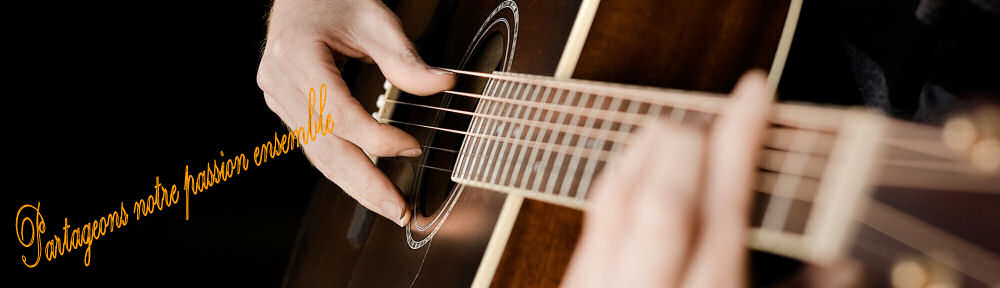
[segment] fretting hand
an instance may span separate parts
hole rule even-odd
[[[610,165],[596,182],[592,192],[594,207],[586,216],[583,234],[564,280],[564,287],[740,287],[745,285],[745,270],[747,223],[752,177],[773,95],[763,72],[750,72],[742,78],[732,94],[732,101],[708,132],[696,127],[656,122],[643,128],[620,157]]]

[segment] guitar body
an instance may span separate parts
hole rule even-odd
[[[399,1],[394,8],[424,59],[431,65],[484,72],[503,71],[539,75],[555,75],[564,62],[577,62],[568,70],[573,78],[684,89],[726,92],[743,72],[752,68],[768,69],[774,59],[788,7],[788,1],[601,1],[585,41],[568,41],[582,4],[581,0],[537,1]],[[412,227],[401,228],[370,213],[363,213],[346,198],[331,185],[322,182],[313,201],[286,282],[287,286],[434,287],[469,286],[474,282],[499,286],[558,286],[580,232],[583,211],[451,182],[445,172],[424,168],[420,165],[450,169],[456,160],[445,152],[425,151],[423,162],[379,159],[379,166],[401,189],[415,208]],[[452,128],[467,129],[469,119],[453,119],[440,115],[396,107],[390,118],[411,123],[442,125],[461,123]],[[382,79],[372,66],[357,66],[354,93],[360,98],[376,96]],[[399,126],[427,145],[458,150],[461,141],[453,135]],[[477,102],[435,96],[424,98],[399,94],[408,101],[472,110]],[[579,61],[564,59],[567,45],[576,45]],[[474,90],[483,83],[458,83]],[[492,262],[481,268],[484,255],[490,255]],[[417,249],[407,244],[427,240]],[[506,223],[498,230],[497,220]]]
[[[571,78],[658,87],[727,93],[745,71],[755,68],[768,70],[775,56],[790,1],[656,1],[601,0]],[[491,282],[493,287],[555,287],[559,284],[574,248],[582,226],[582,213],[578,210],[526,198],[522,204]]]
[[[378,119],[392,121],[419,140],[425,149],[419,159],[377,158],[375,164],[395,182],[412,206],[411,224],[402,228],[363,209],[326,180],[320,180],[306,216],[284,284],[291,287],[451,287],[478,286],[553,287],[559,285],[581,231],[583,211],[518,195],[454,182],[451,175],[464,143],[462,135],[425,128],[429,126],[467,132],[472,117],[399,105],[374,106],[377,95],[402,102],[467,111],[477,110],[478,99],[440,95],[419,98],[382,85],[384,79],[375,66],[349,62],[345,76],[353,84],[352,91],[370,111],[379,109]],[[497,71],[719,93],[728,92],[742,73],[753,68],[769,70],[772,83],[780,79],[794,29],[798,14],[801,2],[754,0],[722,1],[600,0],[552,0],[484,1],[430,0],[387,3],[400,16],[404,29],[429,65],[488,73]],[[767,284],[785,271],[795,271],[798,263],[791,259],[755,252],[751,264],[753,284]],[[485,80],[461,80],[454,90],[480,93],[489,87]],[[490,159],[479,166],[490,166]]]
[[[358,206],[333,185],[321,180],[307,215],[286,284],[291,287],[464,287],[472,283],[507,195],[496,191],[457,185],[449,180],[448,174],[413,166],[410,162],[380,159],[378,165],[400,188],[415,209],[411,222],[420,227],[401,228]],[[447,1],[400,1],[396,4],[390,3],[403,23],[404,30],[415,43],[423,58],[431,65],[487,71],[500,70],[549,75],[554,73],[580,4],[579,0],[553,1],[519,1],[513,6],[504,6],[502,1]],[[348,67],[355,69],[352,91],[367,105],[374,104],[376,95],[384,92],[381,73],[372,65]],[[468,126],[468,119],[436,119],[441,115],[396,109],[393,119],[415,123],[457,123]],[[452,136],[419,129],[402,128],[426,145],[458,149],[458,139],[446,139]],[[423,165],[446,168],[455,161],[454,156],[425,149]],[[401,94],[399,97],[432,105],[442,105],[441,96],[421,97]],[[452,107],[474,107],[475,103],[453,99]],[[427,240],[420,248],[412,249],[408,241]],[[577,231],[563,236],[571,243]]]

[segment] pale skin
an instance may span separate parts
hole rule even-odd
[[[562,284],[568,287],[747,287],[746,269],[748,253],[746,248],[753,177],[772,105],[774,90],[761,70],[745,73],[733,90],[728,104],[709,127],[702,123],[675,124],[661,120],[647,124],[629,141],[629,145],[609,166],[596,181],[592,192],[592,208],[585,216],[583,232]],[[857,287],[861,269],[850,259],[841,259],[823,266],[808,266],[799,285],[814,287]]]
[[[563,284],[571,287],[745,287],[746,229],[753,172],[774,93],[762,72],[756,71],[745,74],[731,95],[732,101],[710,127],[696,124],[681,125],[658,121],[646,125],[634,138],[619,158],[613,161],[596,182],[592,191],[594,207],[586,215],[583,233]]]
[[[346,57],[357,58],[376,63],[391,83],[403,90],[416,95],[430,95],[453,86],[456,77],[452,74],[428,67],[414,51],[413,46],[403,33],[397,17],[378,0],[275,0],[270,17],[266,43],[259,69],[257,79],[269,107],[290,127],[301,127],[305,124],[308,106],[306,96],[310,88],[317,88],[324,83],[328,89],[326,113],[333,116],[335,136],[321,137],[303,148],[306,155],[317,169],[365,207],[403,226],[409,219],[407,206],[397,189],[371,162],[363,152],[385,157],[401,156],[416,157],[421,153],[417,140],[401,130],[373,119],[352,96],[341,76],[339,65]]]
[[[700,287],[735,287],[744,285],[746,219],[749,209],[751,177],[774,92],[761,72],[750,72],[733,91],[733,103],[711,128],[652,122],[644,128],[620,157],[609,166],[594,186],[594,207],[586,216],[584,232],[563,284],[570,287],[654,287],[677,286]],[[454,86],[455,75],[429,67],[421,60],[400,28],[399,21],[379,0],[276,0],[271,13],[266,44],[258,73],[258,81],[269,107],[290,127],[305,125],[307,91],[324,83],[328,88],[327,112],[335,118],[334,137],[322,137],[304,147],[304,152],[318,170],[367,208],[402,226],[409,218],[406,204],[394,185],[365,156],[364,151],[380,156],[416,157],[420,154],[419,143],[400,129],[376,122],[351,95],[340,75],[338,64],[348,57],[375,62],[393,85],[415,95],[430,95]]]

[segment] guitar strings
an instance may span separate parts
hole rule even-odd
[[[534,113],[542,113],[538,110],[545,110],[556,113],[618,123],[622,126],[639,126],[643,123],[659,116],[598,109],[591,107],[573,107],[560,104],[546,103],[540,103],[526,100],[514,99],[448,90],[443,93],[501,103],[538,109]],[[497,121],[511,122],[516,125],[529,126],[559,133],[573,134],[580,137],[587,137],[589,142],[600,140],[621,145],[614,139],[621,139],[622,134],[631,134],[627,131],[612,131],[590,127],[515,118],[419,104],[387,99],[387,102],[415,107],[479,117]],[[879,159],[879,165],[943,171],[972,175],[982,175],[983,172],[947,161],[924,161],[919,163],[910,161],[895,161],[891,159]],[[528,76],[517,77],[504,75],[445,69],[454,72],[469,75],[519,83],[528,83],[534,85],[540,85],[549,83],[541,79],[532,79]],[[702,109],[698,112],[713,113],[719,109]],[[829,146],[830,143],[819,142],[813,146]],[[616,94],[602,95],[602,97],[615,98]],[[770,128],[769,131],[777,129],[796,130],[793,128]],[[889,143],[896,143],[898,139],[885,139]],[[665,107],[672,109],[688,109],[688,107]],[[552,97],[560,92],[545,93]],[[640,101],[639,102],[652,105],[659,105]],[[600,160],[608,157],[599,155]],[[583,94],[576,93],[577,99]],[[579,83],[568,83],[568,84],[583,85]],[[625,99],[631,101],[638,101],[634,99]],[[568,91],[566,97],[570,97]]]
[[[627,131],[612,131],[588,127],[515,118],[426,105],[386,99],[386,102],[434,110],[454,113],[508,122],[525,126],[531,126],[559,133],[572,134],[581,137],[587,137],[589,141],[601,140],[615,144],[626,144],[616,140],[631,133]],[[646,122],[657,116],[615,111],[609,111],[590,108],[576,108],[558,104],[539,103],[523,100],[510,99],[456,91],[445,91],[445,93],[473,98],[542,109],[574,116],[617,122],[624,126],[640,127]],[[407,125],[476,137],[492,138],[490,140],[511,141],[523,146],[525,141],[521,139],[502,140],[497,138],[508,138],[480,133],[467,132],[387,119],[392,122]],[[585,148],[587,154],[596,153],[599,160],[606,160],[608,155],[603,149],[599,150]],[[545,150],[552,150],[551,146],[556,146],[563,150],[563,145],[549,145],[545,143]],[[602,115],[613,115],[609,117],[602,117]]]
[[[1000,267],[996,254],[988,252],[959,238],[951,237],[931,225],[884,204],[877,203],[875,199],[868,210],[870,214],[878,217],[859,217],[859,222],[885,234],[914,248],[929,256],[933,257],[938,254],[932,253],[934,243],[940,243],[939,247],[949,247],[961,255],[971,267],[946,263],[953,268],[972,278],[985,284],[989,284],[989,267]],[[406,163],[412,166],[427,168],[452,174],[453,170],[414,163]],[[421,147],[445,152],[458,153],[460,151],[444,148],[429,146]],[[794,197],[795,199],[809,203],[813,203],[812,199],[805,199],[801,197]],[[894,227],[911,227],[907,229],[895,229],[896,231],[886,231]],[[771,193],[754,188],[755,192],[767,194]],[[860,246],[866,246],[864,241],[856,243]],[[391,158],[392,161],[403,161],[403,159]],[[769,229],[763,227],[757,229]]]
[[[924,221],[872,198],[869,204],[866,215],[860,215],[856,217],[858,222],[892,238],[958,271],[986,285],[993,285],[1000,282],[1000,278],[997,273],[1000,266],[1000,256],[992,252],[982,248]],[[951,259],[941,258],[942,253],[935,253],[935,250],[939,250],[943,247],[961,258],[963,263],[954,263]]]
[[[434,130],[442,132],[452,133],[472,137],[505,142],[515,145],[519,145],[526,146],[550,152],[561,153],[570,155],[584,159],[591,159],[601,161],[607,161],[611,154],[618,151],[599,150],[587,148],[581,148],[569,145],[558,144],[545,142],[541,143],[520,139],[497,136],[480,133],[469,132],[446,128],[413,123],[403,121],[388,119],[380,119],[380,122],[406,125],[421,128]],[[573,151],[568,150],[583,149],[588,152],[578,154]],[[595,157],[591,157],[588,153],[596,153]]]
[[[522,146],[531,147],[550,152],[560,153],[584,159],[595,159],[601,161],[605,161],[617,151],[592,148],[583,148],[565,143],[567,141],[540,141],[536,137],[511,137],[443,128],[398,120],[379,119],[383,122],[410,126],[475,137],[480,137]],[[820,177],[823,168],[812,168],[799,171],[790,171],[774,165],[792,154],[802,154],[797,157],[806,157],[806,163],[825,163],[824,155],[809,153],[802,153],[804,149],[797,149],[793,147],[772,147],[764,145],[761,165],[764,170],[816,179]],[[513,122],[522,123],[534,122],[530,125],[556,133],[574,134],[581,137],[577,140],[577,144],[593,140],[600,140],[604,141],[603,145],[627,145],[627,142],[618,140],[630,134],[618,130],[614,137],[593,136],[596,129],[571,129],[587,127],[560,125],[543,125],[538,121],[523,120]],[[404,104],[427,109],[440,109],[447,111],[476,116],[486,114],[446,108],[442,108],[393,100],[386,100],[391,103]],[[789,135],[777,135],[773,137],[793,136]],[[494,115],[493,119],[504,119]],[[582,138],[590,136],[586,141]],[[549,139],[557,140],[554,136]],[[537,137],[541,133],[534,133]]]
[[[521,105],[538,109],[544,109],[572,115],[584,111],[590,112],[583,117],[597,117],[607,115],[605,121],[617,121],[622,124],[637,125],[639,121],[649,119],[632,115],[624,115],[620,112],[615,111],[611,113],[601,110],[595,111],[591,108],[579,109],[572,109],[561,107],[557,104],[539,103],[533,103],[529,101],[509,99],[455,91],[445,91],[445,93],[514,105]],[[515,122],[519,125],[530,126],[547,130],[565,133],[572,133],[580,136],[595,135],[595,129],[588,127],[566,125],[529,120],[515,120],[505,117],[454,109],[436,107],[425,105],[391,100],[393,103],[462,114],[471,116],[503,121]],[[517,145],[540,146],[531,141],[456,130],[388,119],[379,119],[385,122],[413,126],[421,128],[465,135],[465,136],[486,138],[501,141],[511,142]],[[955,268],[980,281],[989,281],[983,278],[982,271],[990,271],[982,266],[986,263],[996,264],[996,257],[990,254],[975,258],[974,266],[979,267],[978,271],[967,271],[960,266]],[[530,83],[537,80],[536,85],[543,84],[538,80],[517,78],[512,76],[506,76],[474,72],[445,69],[456,73],[509,81],[513,82]],[[564,145],[546,143],[542,149],[561,153],[567,153],[579,147],[570,147],[569,149]],[[963,242],[959,239],[953,239],[946,237],[936,237],[933,242],[951,243],[951,247],[959,246],[968,248],[968,244]],[[884,205],[875,205],[869,209],[879,214],[890,213]],[[599,160],[606,161],[609,153],[615,152],[602,150],[589,152],[599,152]],[[718,109],[699,107],[702,109],[690,109],[700,112],[715,113]],[[899,239],[898,232],[884,231],[888,236]],[[445,171],[452,171],[444,168],[426,166],[427,168]],[[915,233],[927,235],[927,231],[909,231],[910,234]],[[612,143],[624,144],[611,139],[600,138]],[[812,203],[811,199],[796,198],[807,203]],[[865,219],[858,219],[870,227],[873,223],[866,223]],[[754,188],[757,192],[767,194],[771,193]],[[920,221],[912,218],[905,226],[911,226],[913,220]],[[575,156],[587,158],[589,153]],[[889,222],[901,222],[897,217]],[[615,131],[609,133],[628,133],[621,131]],[[450,152],[459,153],[459,151],[445,149]],[[606,135],[610,131],[600,131]],[[924,246],[928,244],[924,243],[916,246]],[[418,167],[426,165],[413,164]],[[917,249],[926,252],[925,249]],[[615,96],[613,95],[601,95],[605,96]],[[917,237],[923,239],[926,237]]]
[[[420,147],[422,148],[426,148],[428,149],[451,153],[458,154],[459,152],[460,151],[446,148],[436,147],[428,145],[424,145]]]
[[[503,138],[489,135],[485,135],[457,130],[412,123],[402,121],[387,119],[379,119],[386,122],[407,125],[450,133],[454,133],[472,137],[482,137],[495,139],[499,141],[506,141],[515,145],[522,145],[526,142],[533,145],[533,142],[526,141],[518,139],[507,138]],[[772,178],[776,175],[785,174],[789,172],[760,170],[755,172],[755,176],[759,179],[765,179]],[[810,190],[790,198],[788,198],[811,203],[816,191]],[[550,144],[549,146],[559,146],[566,150],[555,149],[548,147],[539,147],[539,149],[545,150],[556,153],[563,153],[569,155],[573,152],[568,151],[575,148],[565,148],[572,146]],[[763,187],[754,187],[754,191],[770,195],[773,197],[785,197],[785,196],[773,194],[772,188],[766,189]],[[603,157],[595,159],[606,162],[609,154],[613,154],[617,151],[603,151]],[[585,152],[583,156],[575,156],[585,159],[591,159]],[[440,170],[446,170],[448,169],[436,167]],[[806,178],[811,178],[809,177],[802,176]]]
[[[714,93],[673,90],[668,89],[645,87],[637,87],[620,84],[580,80],[555,79],[542,76],[504,72],[495,74],[444,68],[438,68],[446,71],[469,76],[549,88],[580,94],[593,94],[613,99],[617,99],[670,108],[676,108],[714,115],[724,114],[726,110],[722,108],[731,101],[722,94]],[[771,121],[781,125],[804,128],[826,132],[836,132],[836,125],[843,116],[841,112],[815,108],[815,107],[774,103],[781,108],[776,110],[776,115]],[[513,99],[498,98],[465,92],[447,90],[443,93],[472,97],[487,97],[488,100],[501,101]],[[618,112],[619,117],[630,117],[636,115]],[[588,111],[599,115],[605,111]],[[810,117],[786,117],[784,116],[802,116],[803,114]],[[556,105],[542,102],[542,106]],[[576,110],[576,107],[570,107],[569,110]],[[526,103],[530,106],[536,103]],[[799,118],[794,121],[789,118]],[[806,121],[813,118],[817,120]]]
[[[592,94],[614,99],[618,99],[666,107],[677,108],[716,115],[726,111],[723,108],[730,100],[720,94],[633,86],[611,83],[572,79],[558,79],[542,76],[504,72],[496,73],[487,73],[440,68],[453,73],[502,81],[531,85],[584,94]],[[820,109],[810,106],[775,103],[775,113],[770,122],[785,126],[834,133],[838,130],[838,124],[846,114],[843,110]],[[954,154],[933,144],[940,141],[936,136],[926,139],[898,136],[908,134],[926,134],[927,128],[912,123],[897,121],[888,121],[890,133],[883,135],[882,140],[886,143],[930,156],[945,156],[950,159]],[[443,91],[454,95],[475,96],[479,94],[454,91]]]
[[[389,160],[393,162],[403,162],[408,165],[416,167],[426,168],[434,170],[448,173],[452,173],[454,171],[453,170],[445,168],[438,167],[420,164],[418,163],[414,163],[411,161],[405,160],[409,158],[405,158],[401,159],[397,157],[382,157],[379,159],[384,159]]]
[[[427,109],[437,110],[513,123],[537,128],[557,133],[570,134],[589,140],[599,140],[612,144],[626,145],[627,141],[618,141],[633,133],[619,130],[611,131],[604,129],[547,122],[541,121],[520,119],[455,109],[438,107],[395,100],[387,99],[386,103],[393,103]],[[459,134],[475,137],[484,136],[500,137],[510,139],[509,141],[528,141],[527,138],[512,138],[484,133],[462,132],[452,129],[448,129],[415,123],[388,119],[378,119],[382,121]],[[795,152],[820,156],[824,153],[818,153],[812,152],[802,153],[811,149],[796,149],[782,150],[783,146],[765,146],[766,150]],[[789,142],[786,138],[790,138],[787,133],[779,134],[775,132],[772,136],[779,142]],[[579,147],[556,144],[551,144],[559,149],[575,149]],[[772,131],[782,131],[784,128],[771,128]],[[605,150],[592,150],[585,153],[601,151],[612,152]],[[572,156],[586,157],[573,152]],[[636,124],[627,124],[637,127],[643,126]],[[599,157],[598,160],[605,160],[607,157]],[[829,142],[822,145],[830,146]],[[768,147],[778,149],[770,149]]]
[[[941,243],[940,247],[948,247],[956,250],[971,267],[946,263],[953,268],[972,278],[985,284],[989,284],[989,267],[1000,267],[996,254],[988,252],[959,238],[951,237],[931,225],[884,204],[877,203],[875,199],[868,210],[870,214],[879,217],[859,217],[859,222],[879,231],[892,238],[902,242],[914,248],[931,257],[935,256],[932,250],[935,243]],[[406,163],[412,166],[426,168],[449,173],[454,172],[448,169],[413,163]],[[460,151],[444,148],[429,146],[421,147],[445,152],[458,153]],[[911,227],[897,231],[886,231],[893,227]],[[804,199],[800,197],[793,198],[808,203],[812,203],[812,199]],[[755,189],[755,192],[767,194],[771,193]],[[392,161],[401,161],[404,159],[391,158]],[[865,246],[865,242],[857,242],[861,246]],[[767,229],[762,226],[757,229]]]
[[[560,132],[571,133],[582,136],[587,136],[605,134],[611,133],[611,137],[604,137],[598,139],[602,140],[611,141],[617,137],[625,136],[632,133],[621,131],[608,131],[595,128],[557,123],[499,116],[488,114],[448,108],[438,107],[395,100],[387,99],[386,102],[427,109],[436,110],[477,117],[495,120],[512,122],[512,123]],[[636,124],[627,124],[631,126]]]

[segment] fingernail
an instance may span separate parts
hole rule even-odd
[[[395,222],[399,225],[401,225],[404,212],[401,206],[392,201],[388,200],[384,200],[380,202],[379,206],[382,211],[382,214],[386,217]]]
[[[428,71],[436,75],[440,75],[438,76],[444,75],[448,75],[453,74],[455,73],[451,72],[434,68],[429,68]]]
[[[406,157],[414,157],[419,156],[422,152],[420,149],[416,148],[413,148],[409,149],[405,149],[398,153],[398,155]]]

